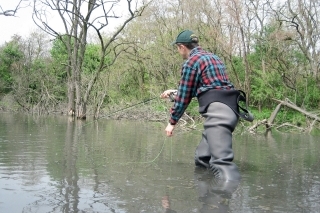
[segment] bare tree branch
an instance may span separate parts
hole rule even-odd
[[[21,6],[21,4],[23,1],[27,2],[30,0],[20,0],[18,4],[15,8],[16,9],[9,9],[7,10],[3,9],[1,5],[0,6],[0,15],[9,16],[16,16],[17,11],[22,8],[28,7],[29,5],[30,4],[23,6]]]
[[[127,12],[129,16],[117,30],[108,38],[104,37],[106,27],[108,26],[110,18],[120,18],[116,14],[115,8],[120,2],[120,0],[34,0],[34,9],[33,20],[40,28],[49,34],[62,41],[66,48],[68,55],[68,68],[70,71],[68,78],[68,108],[75,109],[75,113],[78,118],[86,118],[86,105],[93,87],[98,79],[101,72],[109,66],[113,64],[123,50],[122,48],[117,49],[118,45],[114,43],[124,29],[126,25],[134,19],[140,16],[148,4],[144,3],[139,8],[137,4],[133,6],[133,0],[127,0]],[[101,48],[100,59],[100,63],[97,68],[93,71],[91,79],[87,82],[82,80],[82,73],[84,57],[87,43],[87,36],[90,28],[94,30],[99,39]],[[64,29],[62,34],[52,25],[50,25],[51,21],[48,16],[50,12],[54,12],[58,15]],[[106,64],[105,59],[109,51],[111,44],[115,44],[111,57],[112,61]],[[75,103],[76,107],[71,107],[71,102]],[[75,99],[69,94],[75,93]],[[149,3],[153,1],[149,0]]]

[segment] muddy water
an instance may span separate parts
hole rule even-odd
[[[101,119],[97,122],[88,121],[82,122],[69,120],[65,117],[35,117],[22,115],[0,114],[0,213],[40,212],[97,212],[137,213],[144,212],[150,213],[175,212],[183,213],[194,212],[234,212],[238,213],[259,212],[320,212],[320,140],[315,136],[295,134],[281,134],[276,132],[266,135],[235,135],[234,140],[235,161],[240,169],[242,180],[238,183],[217,183],[208,171],[201,169],[195,169],[193,161],[194,150],[200,139],[201,132],[195,131],[185,133],[181,132],[170,139],[164,136],[164,124],[133,121],[114,121]]]

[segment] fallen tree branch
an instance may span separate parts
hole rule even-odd
[[[313,126],[314,126],[316,121],[320,122],[320,117],[319,117],[315,114],[309,112],[297,106],[292,102],[288,99],[287,98],[283,101],[275,99],[272,99],[279,103],[271,114],[268,120],[266,119],[259,121],[249,128],[248,130],[250,133],[254,133],[259,126],[262,125],[266,125],[266,129],[269,130],[273,125],[273,123],[282,105],[288,107],[297,111],[301,113],[310,118],[314,119],[314,120],[308,130],[309,134],[312,130]],[[306,131],[305,129],[288,123],[285,123],[281,125],[275,128],[278,129],[285,126],[295,127],[301,131]]]
[[[266,124],[267,128],[271,128],[272,125],[282,105],[282,103],[278,104],[274,111],[273,111]]]
[[[308,133],[311,133],[312,130],[314,125],[315,125],[316,121],[317,120],[313,120],[312,124],[310,125],[308,129]]]
[[[248,129],[250,133],[254,133],[257,128],[261,125],[262,125],[266,124],[267,126],[267,119],[262,119],[264,120],[259,121]]]
[[[320,117],[318,117],[318,116],[306,111],[303,109],[297,106],[287,99],[285,101],[281,101],[276,99],[272,99],[274,100],[280,103],[280,104],[288,107],[298,111],[305,115],[318,121],[320,121]]]
[[[288,126],[291,127],[293,127],[300,130],[301,131],[305,131],[305,129],[301,127],[299,127],[295,125],[288,123],[284,123],[275,128],[277,129]]]

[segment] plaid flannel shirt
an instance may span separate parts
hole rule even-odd
[[[211,89],[220,89],[227,90],[234,89],[234,85],[230,82],[225,70],[226,70],[224,63],[220,59],[220,58],[212,53],[205,51],[199,46],[191,50],[189,57],[184,63],[181,72],[181,78],[179,83],[178,92],[175,99],[173,107],[169,110],[171,114],[169,122],[170,124],[175,125],[181,117],[189,104],[193,97],[197,97],[201,93]]]

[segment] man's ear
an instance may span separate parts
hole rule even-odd
[[[185,50],[187,47],[186,46],[182,44],[181,47]]]

